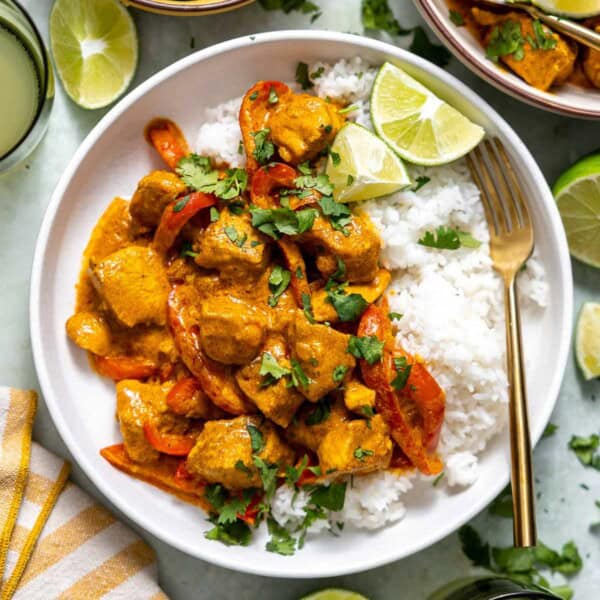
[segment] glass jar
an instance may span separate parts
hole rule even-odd
[[[460,579],[445,586],[431,595],[428,600],[561,600],[559,597],[540,587],[533,584],[523,584],[507,578],[492,576],[486,577],[473,577]]]

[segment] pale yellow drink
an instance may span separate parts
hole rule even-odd
[[[40,100],[40,89],[37,71],[29,54],[17,37],[7,29],[0,25],[0,158],[16,146],[29,129],[36,115]]]

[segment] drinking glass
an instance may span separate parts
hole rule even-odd
[[[487,576],[489,577],[473,577],[460,579],[445,586],[431,595],[428,600],[560,600],[559,597],[534,584],[524,584],[504,577]]]
[[[21,6],[13,0],[0,0],[0,173],[4,172],[24,159],[38,144],[46,130],[54,96],[54,79],[51,64],[43,41],[33,21]]]

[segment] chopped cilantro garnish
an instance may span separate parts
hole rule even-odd
[[[265,502],[268,507],[275,491],[276,487],[277,474],[279,470],[279,465],[275,463],[271,464],[268,463],[258,456],[257,456],[255,451],[253,458],[254,464],[258,469],[265,492]]]
[[[246,466],[242,460],[238,460],[235,464],[235,469],[244,472],[250,479],[252,476],[252,472],[250,468]]]
[[[271,130],[267,128],[251,133],[251,136],[254,137],[255,144],[255,148],[252,154],[259,164],[264,165],[271,159],[275,152],[275,148],[272,142],[268,138]]]
[[[173,207],[173,212],[176,213],[180,212],[188,203],[190,199],[190,195],[189,194],[184,196],[184,197],[177,201]]]
[[[309,77],[308,66],[305,62],[299,62],[296,68],[295,79],[297,83],[301,85],[302,89],[306,90],[315,86]]]
[[[332,378],[334,382],[338,383],[342,381],[347,372],[349,368],[348,366],[344,365],[339,365],[334,368],[334,369],[332,373]]]
[[[600,444],[600,438],[597,434],[593,434],[587,437],[577,436],[572,436],[568,447],[573,450],[580,462],[585,466],[590,466],[595,469],[600,470],[600,455],[597,451]]]
[[[346,225],[350,224],[352,220],[352,214],[350,208],[346,205],[335,201],[331,195],[324,195],[318,202],[324,215],[328,218],[333,228],[347,235],[350,233],[346,229]]]
[[[296,269],[295,274],[296,278],[301,280],[304,279],[304,274],[302,268],[303,267],[298,266]]]
[[[236,242],[238,238],[238,233],[234,226],[227,226],[223,228],[225,233],[232,243],[236,243]]]
[[[310,75],[311,79],[318,79],[322,75],[324,71],[324,67],[322,66],[320,67],[312,73]]]
[[[218,210],[218,209],[213,206],[212,206],[209,211],[211,224],[213,222],[214,222],[218,221],[220,214]]]
[[[264,352],[262,355],[259,374],[265,378],[260,386],[265,387],[271,385],[285,376],[289,376],[291,373],[290,369],[281,366],[269,352]]]
[[[249,96],[249,99],[252,101],[256,100],[258,96],[258,92],[256,91]]]
[[[297,11],[303,14],[312,14],[311,22],[321,14],[319,6],[309,0],[258,0],[264,10],[269,11],[281,10],[287,14],[293,11]]]
[[[296,546],[296,541],[289,531],[279,524],[272,518],[268,518],[267,523],[269,533],[271,536],[265,547],[267,551],[277,553],[285,556],[289,556],[294,554]]]
[[[268,301],[269,306],[273,307],[277,305],[280,297],[286,290],[291,280],[291,273],[277,264],[273,269],[269,278],[269,288],[271,292],[271,296],[269,296]]]
[[[416,192],[429,182],[431,179],[427,176],[418,176],[416,179],[415,185],[409,191]]]
[[[367,456],[372,456],[374,453],[374,451],[366,449],[361,448],[363,447],[358,447],[354,450],[353,454],[355,458],[361,462],[365,462],[364,461]]]
[[[359,337],[351,335],[349,341],[347,351],[355,357],[359,359],[364,359],[370,366],[381,360],[384,344],[384,342],[379,340],[376,336],[371,336]]]
[[[554,48],[557,43],[557,39],[552,36],[551,32],[547,32],[540,21],[536,19],[533,22],[533,27],[535,36],[535,40],[536,44],[531,44],[534,49],[546,50],[550,50]]]
[[[486,56],[496,63],[500,57],[512,56],[513,59],[519,61],[523,59],[524,55],[524,45],[525,41],[523,37],[520,22],[507,19],[492,29],[486,49]]]
[[[335,280],[340,282],[344,280],[346,275],[346,266],[344,261],[340,257],[336,257],[337,266],[336,267],[336,271],[330,277]]]
[[[241,195],[246,189],[248,180],[248,176],[245,169],[237,168],[233,168],[226,171],[226,177],[217,181],[214,191],[215,195],[225,200],[231,200]]]
[[[481,242],[475,239],[469,234],[453,228],[441,226],[436,229],[435,233],[428,231],[418,241],[419,245],[440,249],[454,250],[461,247],[476,248],[480,246]]]
[[[198,253],[193,251],[192,247],[192,243],[188,240],[185,240],[181,246],[180,255],[181,258],[189,257],[194,258],[198,256]]]
[[[307,467],[308,463],[308,456],[305,454],[297,468],[292,465],[285,465],[286,479],[286,483],[293,488],[300,478],[302,474]]]
[[[558,426],[552,423],[548,423],[542,435],[542,439],[545,438],[552,436],[556,431],[558,428]]]
[[[359,318],[368,306],[368,302],[360,294],[356,293],[346,294],[342,286],[338,286],[327,291],[327,301],[332,304],[341,322],[347,322],[354,321]]]
[[[346,482],[340,483],[332,483],[328,486],[320,485],[314,488],[310,495],[310,502],[316,506],[333,511],[339,511],[343,509],[344,505],[346,488],[347,486]]]
[[[347,178],[347,182],[346,183],[348,187],[352,185],[354,183],[355,179],[353,175],[349,174],[348,174]]]
[[[213,192],[218,180],[218,172],[214,170],[208,157],[192,153],[182,158],[177,165],[176,171],[184,183],[195,190],[209,193]]]
[[[319,424],[328,419],[331,411],[330,402],[328,398],[322,398],[316,405],[315,409],[306,417],[305,422],[306,425],[311,426]]]
[[[302,293],[301,297],[304,315],[311,324],[315,324],[315,320],[312,308],[311,299],[310,295],[306,293]]]
[[[292,382],[295,387],[301,387],[305,389],[313,382],[305,373],[300,363],[297,360],[293,359],[291,361],[292,370],[291,374]]]
[[[396,320],[400,320],[403,316],[403,314],[402,313],[394,312],[390,312],[389,314],[388,312],[388,317],[390,320],[391,321]]]
[[[341,159],[340,154],[331,150],[330,149],[329,154],[331,158],[333,166],[339,166]]]
[[[268,101],[269,104],[275,104],[279,102],[279,98],[275,89],[276,88],[271,87],[269,92]]]
[[[395,357],[393,361],[396,372],[396,377],[392,380],[391,384],[394,389],[398,391],[403,389],[406,385],[412,368],[412,364],[408,364],[406,357]]]
[[[235,523],[240,515],[244,514],[251,500],[254,493],[253,489],[249,488],[249,489],[244,490],[241,496],[234,496],[224,503],[219,512],[217,524],[222,525]]]
[[[368,418],[372,418],[374,416],[375,412],[373,407],[369,405],[363,405],[361,408],[361,413]]]
[[[359,109],[359,107],[357,104],[353,104],[338,110],[338,114],[344,114],[352,112]]]
[[[313,177],[309,172],[309,174],[305,174],[295,179],[294,183],[297,188],[303,190],[303,189],[316,190],[324,196],[331,196],[333,192],[333,185],[330,183],[329,178],[326,174],[321,174]]]
[[[462,26],[465,24],[465,20],[463,14],[460,12],[456,10],[450,9],[449,12],[449,17],[452,23],[457,26]]]
[[[212,529],[205,533],[206,539],[223,542],[226,545],[236,545],[247,546],[250,542],[252,534],[250,527],[244,522],[238,519],[233,523],[222,525],[217,525]]]
[[[306,161],[298,165],[298,170],[304,175],[310,175],[312,174],[312,170],[308,161]]]
[[[249,423],[246,428],[248,433],[250,437],[252,452],[255,454],[260,453],[264,446],[264,440],[262,432],[255,426]]]
[[[312,228],[317,213],[316,209],[310,208],[294,211],[288,208],[265,209],[253,207],[249,209],[252,216],[252,225],[263,233],[276,240],[280,239],[282,235],[295,235],[303,233]]]
[[[444,477],[445,475],[446,474],[442,471],[434,480],[432,483],[432,486],[435,487],[439,484]]]
[[[410,33],[410,29],[405,29],[400,26],[388,4],[387,0],[363,0],[361,13],[363,26],[366,29],[378,30],[387,32],[393,35],[405,35]]]

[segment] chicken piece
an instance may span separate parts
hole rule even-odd
[[[97,290],[120,322],[129,327],[141,324],[151,324],[164,325],[166,321],[166,313],[169,285],[164,267],[160,258],[151,248],[139,246],[129,246],[108,256],[93,268],[93,277]]]
[[[212,420],[227,418],[227,414],[212,403],[209,398],[202,389],[199,381],[192,377],[184,377],[176,382],[168,392],[166,401],[169,408],[175,414],[195,419]]]
[[[138,327],[134,330],[128,330],[122,335],[123,343],[126,355],[142,357],[158,363],[164,360],[173,363],[177,362],[178,355],[173,338],[166,327]]]
[[[252,455],[256,454],[269,465],[274,464],[284,465],[293,462],[294,452],[280,437],[273,425],[259,417],[241,416],[234,419],[208,421],[187,458],[186,467],[189,472],[198,476],[209,483],[219,483],[229,489],[242,489],[254,487],[262,487],[262,481]],[[260,452],[253,452],[249,429],[253,427],[260,432],[263,444]]]
[[[295,418],[286,430],[286,437],[292,444],[302,446],[316,452],[323,438],[332,430],[349,420],[351,416],[341,400],[333,400],[329,398],[325,398],[316,405],[305,403],[296,414]]]
[[[518,23],[522,40],[522,55],[514,52],[499,57],[503,62],[518,75],[532,86],[545,91],[554,85],[560,85],[570,76],[574,68],[576,56],[576,50],[560,36],[544,27],[542,31],[544,38],[548,40],[552,39],[556,42],[553,47],[544,48],[532,46],[532,41],[539,47],[533,19],[522,13],[513,12],[497,14],[474,7],[472,13],[475,20],[480,26],[489,27],[483,38],[483,42],[489,54],[491,49],[501,44],[504,38],[513,38],[510,28]]]
[[[368,282],[374,279],[378,271],[378,263],[381,246],[381,241],[378,233],[368,216],[354,215],[351,223],[345,227],[349,234],[333,229],[330,222],[321,215],[316,218],[312,229],[299,237],[299,243],[308,250],[317,254],[316,266],[325,277],[331,276],[338,269],[338,259],[343,260],[346,268],[345,278],[351,282]]]
[[[600,51],[587,48],[585,48],[581,65],[586,76],[590,83],[596,88],[600,88]],[[585,24],[600,34],[600,23],[598,23],[594,20]]]
[[[303,396],[293,387],[289,387],[289,378],[283,376],[269,385],[265,385],[266,377],[260,374],[264,353],[268,353],[277,363],[281,367],[289,370],[291,366],[285,343],[282,338],[273,336],[267,340],[261,354],[251,363],[239,370],[236,374],[236,379],[240,388],[256,405],[263,414],[278,425],[284,428],[288,426],[297,410],[304,400]]]
[[[70,339],[78,346],[94,354],[102,356],[110,354],[112,340],[109,326],[101,316],[95,313],[86,311],[76,313],[69,318],[66,324],[66,332]]]
[[[346,383],[344,391],[344,403],[347,409],[362,416],[372,416],[375,406],[376,396],[376,392],[356,379],[353,379]]]
[[[197,264],[206,268],[217,269],[223,275],[239,279],[249,275],[256,276],[263,272],[267,265],[270,254],[266,238],[252,227],[250,215],[246,213],[235,215],[228,210],[222,210],[219,219],[211,224],[197,236],[193,249],[199,254],[194,260]]]
[[[154,228],[158,225],[165,207],[186,191],[187,187],[176,174],[166,171],[153,171],[140,180],[132,198],[129,209],[131,216],[141,225],[148,228]]]
[[[278,150],[281,157],[287,163],[298,164],[316,157],[332,143],[343,122],[343,117],[338,114],[338,107],[320,98],[306,94],[288,94],[282,97],[270,114],[267,125],[271,132],[271,137]]]
[[[200,310],[200,338],[203,350],[210,358],[221,363],[243,365],[253,360],[263,345],[267,323],[266,313],[259,307],[230,295],[223,294],[207,298],[202,302]]]
[[[317,452],[322,473],[334,472],[338,475],[345,474],[364,474],[385,469],[389,466],[392,456],[393,445],[389,433],[388,426],[379,414],[369,420],[358,419],[341,424],[327,433],[319,445]]]
[[[358,284],[350,284],[344,290],[347,295],[354,294],[359,294],[370,304],[375,302],[386,290],[391,280],[391,276],[390,272],[382,268],[377,271],[373,280],[368,283]],[[329,296],[326,288],[321,288],[312,293],[311,298],[314,319],[319,322],[329,322],[333,323],[339,321],[339,317],[333,305],[329,300]]]
[[[172,432],[182,432],[187,426],[187,420],[168,412],[165,389],[160,384],[148,383],[143,383],[137,380],[123,380],[116,383],[117,401],[117,417],[127,452],[132,461],[143,463],[150,462],[157,459],[159,454],[147,440],[144,431],[144,424],[151,421],[159,430],[168,430]]]
[[[347,351],[349,336],[325,325],[310,324],[302,313],[298,312],[295,319],[292,333],[290,337],[290,344],[293,358],[297,360],[302,370],[308,379],[308,384],[303,386],[301,381],[298,390],[310,401],[315,402],[338,387],[342,380],[334,376],[334,371],[340,372],[344,366],[347,372],[354,368],[356,359]]]

